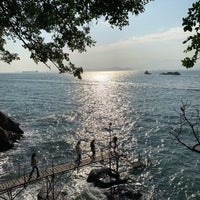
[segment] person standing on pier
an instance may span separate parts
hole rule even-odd
[[[113,137],[112,141],[110,143],[110,148],[113,148],[115,154],[118,146],[117,143],[118,138],[116,136],[114,137]]]
[[[79,163],[78,164],[79,166],[80,163],[82,151],[81,146],[80,148],[81,141],[79,140],[76,145],[75,150],[76,150],[77,158],[75,162]]]
[[[95,159],[96,152],[95,149],[95,139],[91,141],[90,146],[92,154],[92,159]]]
[[[31,162],[32,170],[29,176],[29,180],[30,180],[35,169],[36,169],[37,173],[37,178],[40,176],[38,167],[37,166],[38,161],[37,161],[35,157],[36,157],[36,153],[33,153],[31,157]]]

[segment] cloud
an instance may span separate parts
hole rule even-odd
[[[124,49],[132,47],[136,45],[144,45],[160,43],[165,42],[182,41],[186,39],[188,34],[183,31],[182,28],[183,27],[174,27],[176,28],[172,28],[164,32],[161,32],[147,35],[139,36],[134,36],[128,39],[115,42],[110,44],[97,46],[95,47],[96,51],[98,49],[99,51],[104,50],[109,50],[121,48],[121,49],[123,48]]]
[[[126,66],[124,67],[139,68],[150,66],[155,68],[159,68],[164,66],[169,68],[174,67],[181,67],[181,59],[185,56],[183,52],[185,48],[182,42],[187,38],[188,34],[183,31],[181,27],[175,27],[165,31],[152,34],[138,36],[134,36],[127,39],[122,40],[103,45],[97,45],[89,49],[86,53],[80,54],[72,54],[72,61],[76,64],[83,66],[95,69],[104,66],[104,68],[112,66],[119,67]]]

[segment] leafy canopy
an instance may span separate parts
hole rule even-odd
[[[191,57],[187,57],[182,60],[182,65],[186,67],[187,68],[192,68],[195,64],[199,57],[198,58],[200,51],[200,2],[199,0],[194,3],[193,3],[191,8],[188,9],[188,16],[185,18],[183,18],[183,28],[185,32],[187,31],[191,32],[191,35],[182,43],[190,43],[185,51],[185,53],[189,53],[190,51],[193,55]]]
[[[7,40],[21,40],[24,48],[30,50],[30,58],[34,60],[36,63],[43,62],[49,69],[52,64],[57,67],[60,73],[69,72],[81,79],[82,67],[76,67],[72,62],[71,64],[68,51],[76,50],[80,53],[86,51],[87,46],[92,47],[96,42],[90,37],[90,24],[94,19],[97,23],[99,19],[103,17],[112,27],[116,26],[120,28],[129,24],[128,14],[131,13],[134,15],[144,12],[144,6],[152,0],[43,0],[45,1],[37,0],[2,0],[0,4],[0,59],[10,64],[14,60],[20,59],[17,53],[12,53],[5,48]],[[44,36],[44,33],[52,38],[47,41]],[[64,49],[68,49],[67,53]]]

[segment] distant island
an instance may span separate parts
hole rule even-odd
[[[178,72],[169,72],[163,73],[165,72],[159,74],[162,75],[182,75]]]

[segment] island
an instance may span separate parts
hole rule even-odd
[[[178,72],[169,72],[163,73],[165,72],[159,74],[162,75],[182,75]]]

